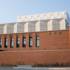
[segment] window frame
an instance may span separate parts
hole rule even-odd
[[[10,38],[10,48],[14,48],[14,39],[11,35]]]
[[[4,47],[7,48],[8,48],[8,46],[9,42],[7,37],[5,37],[4,40]]]
[[[20,46],[20,38],[17,34],[16,36],[16,48],[19,48]]]
[[[25,48],[26,46],[26,37],[24,33],[22,36],[22,47]]]
[[[36,48],[39,48],[40,46],[40,38],[39,34],[36,34],[35,42]]]
[[[2,48],[2,37],[0,37],[0,48]]]

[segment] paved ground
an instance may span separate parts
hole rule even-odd
[[[70,67],[66,67],[62,68],[64,67],[59,68],[51,67],[53,68],[48,67],[50,68],[46,67],[32,67],[34,68],[30,67],[25,67],[27,66],[23,67],[25,66],[21,67],[0,67],[0,70],[70,70]]]

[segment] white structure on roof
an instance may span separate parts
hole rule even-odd
[[[53,13],[47,13],[34,15],[28,16],[19,16],[17,17],[17,21],[18,22],[14,23],[0,24],[0,34],[4,34],[17,33],[33,32],[38,32],[47,31],[51,31],[55,30],[53,31],[58,30],[66,30],[67,28],[68,23],[69,25],[69,17],[67,13],[65,12],[55,12]]]
[[[67,16],[66,12],[54,12],[52,13],[51,11],[50,13],[46,13],[33,15],[29,16],[31,15],[27,16],[19,16],[17,17],[17,21],[20,22],[32,21],[45,20],[49,20],[52,19],[50,20],[55,19],[59,19],[63,18],[66,19],[67,17]]]

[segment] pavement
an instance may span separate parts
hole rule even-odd
[[[70,67],[59,67],[61,68],[57,67],[37,67],[25,66],[20,66],[16,67],[0,67],[0,70],[70,70]]]

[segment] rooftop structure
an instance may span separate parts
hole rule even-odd
[[[55,12],[53,13],[49,12],[51,13],[46,13],[33,15],[29,16],[19,16],[17,17],[17,21],[14,23],[10,23],[0,24],[0,34],[5,34],[16,33],[20,33],[33,32],[37,32],[48,31],[61,30],[66,30],[67,28],[68,25],[69,27],[69,17],[67,12]]]

